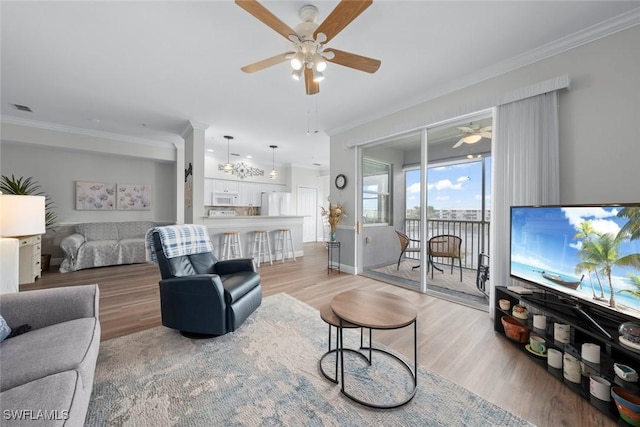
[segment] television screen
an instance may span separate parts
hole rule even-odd
[[[522,280],[552,291],[590,302],[607,309],[640,319],[640,204],[585,206],[511,206],[510,274],[513,278]]]

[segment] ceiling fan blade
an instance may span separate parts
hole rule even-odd
[[[482,132],[488,132],[492,131],[492,126],[487,126],[482,128],[479,130]]]
[[[305,67],[304,71],[305,83],[306,94],[309,95],[313,95],[318,93],[319,91],[319,83],[313,81],[313,70],[310,68]]]
[[[463,144],[464,142],[464,138],[462,138],[451,148],[457,148]]]
[[[319,33],[325,34],[327,39],[326,39],[325,43],[327,43],[372,4],[372,0],[342,0],[316,30],[313,35],[314,39],[317,39]]]
[[[256,18],[289,40],[289,35],[297,35],[297,33],[273,14],[267,9],[255,0],[235,0],[236,4],[248,12]]]
[[[468,133],[473,133],[476,131],[473,128],[464,126],[459,127],[457,128],[463,132]]]
[[[492,133],[490,132],[481,132],[478,134],[484,138],[486,138],[491,139],[492,137]]]
[[[331,48],[324,51],[328,53],[333,53],[335,57],[326,59],[330,62],[362,71],[370,73],[375,73],[379,68],[381,64],[380,60],[370,58],[347,52]]]
[[[283,53],[278,55],[247,65],[241,68],[242,71],[246,73],[253,73],[283,62],[287,61],[289,53]]]

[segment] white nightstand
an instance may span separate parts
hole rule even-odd
[[[32,236],[27,236],[19,237],[19,284],[31,283],[41,276],[41,235],[34,235]]]

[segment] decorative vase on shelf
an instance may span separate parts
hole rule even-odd
[[[335,231],[331,231],[331,235],[330,237],[332,242],[335,242],[336,240],[336,233]]]

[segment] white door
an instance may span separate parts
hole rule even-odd
[[[303,216],[303,242],[313,242],[317,241],[318,216],[319,210],[318,199],[318,192],[317,188],[305,187],[298,186],[297,203],[297,214]]]

